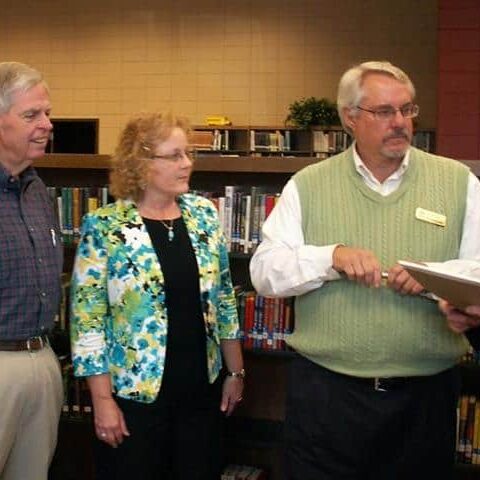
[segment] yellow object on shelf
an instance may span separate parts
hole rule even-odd
[[[206,119],[206,124],[210,126],[226,126],[231,125],[231,121],[225,116],[218,116],[212,115],[214,116],[207,116]]]

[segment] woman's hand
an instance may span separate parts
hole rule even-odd
[[[439,303],[439,308],[446,316],[448,325],[451,330],[457,333],[463,333],[472,328],[480,327],[480,305],[472,306],[467,307],[464,311],[460,311],[446,301],[442,299]]]
[[[87,383],[90,390],[93,406],[95,431],[98,438],[115,448],[123,442],[123,437],[130,435],[127,428],[122,411],[118,406],[112,395],[110,374],[102,374],[87,377]]]
[[[243,361],[241,345],[239,339],[221,339],[221,348],[227,370],[230,372],[243,372],[241,375],[237,374],[233,376],[231,374],[226,376],[223,384],[222,397],[220,408],[227,416],[231,415],[236,406],[242,399],[244,384],[244,378]]]
[[[123,442],[123,438],[130,435],[127,428],[122,411],[118,406],[113,397],[108,397],[104,398],[96,398],[94,402],[94,419],[95,431],[98,438],[115,448]]]
[[[226,376],[223,384],[221,405],[220,408],[227,416],[231,415],[237,404],[242,401],[242,397],[244,386],[244,382],[243,378],[239,377]]]

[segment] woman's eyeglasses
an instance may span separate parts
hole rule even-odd
[[[153,155],[150,157],[153,159],[162,159],[173,163],[180,162],[185,157],[186,157],[192,161],[194,161],[196,156],[194,150],[184,150],[180,151],[176,151],[176,152],[171,154]]]

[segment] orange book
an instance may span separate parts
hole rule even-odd
[[[72,220],[73,232],[74,238],[78,238],[80,235],[80,230],[82,214],[81,203],[82,203],[81,198],[81,189],[78,187],[72,187]]]
[[[464,463],[472,463],[473,447],[474,419],[475,421],[475,409],[476,397],[471,394],[468,398],[467,414],[465,430],[465,436]]]
[[[457,444],[457,463],[464,463],[465,454],[466,446],[466,432],[467,416],[469,396],[465,395],[461,395],[459,402],[458,427]]]
[[[253,348],[253,332],[255,309],[255,292],[245,292],[245,311],[244,334],[244,348]]]

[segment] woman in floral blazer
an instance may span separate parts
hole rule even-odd
[[[230,414],[242,395],[244,374],[235,301],[230,275],[226,245],[215,208],[209,200],[187,193],[193,163],[187,149],[187,128],[183,120],[169,115],[151,114],[132,119],[123,131],[113,159],[110,190],[117,200],[85,216],[72,279],[71,296],[71,326],[72,352],[75,375],[86,377],[92,396],[96,433],[101,442],[98,470],[102,479],[155,478],[174,472],[174,479],[219,479],[219,417],[221,411]],[[222,352],[228,371],[223,381],[219,374],[222,364]]]

